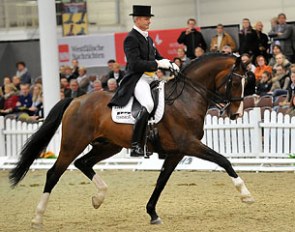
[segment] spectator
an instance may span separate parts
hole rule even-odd
[[[19,112],[20,111],[26,111],[27,113],[28,109],[32,106],[32,95],[30,93],[30,85],[28,84],[21,84],[20,87],[20,93],[18,101],[16,104],[16,106],[15,111]]]
[[[260,55],[256,57],[256,62],[257,66],[256,66],[254,74],[255,74],[256,81],[259,81],[261,78],[263,73],[266,71],[270,73],[272,72],[272,67],[267,65],[266,66],[266,61],[264,56]]]
[[[246,75],[244,91],[244,96],[249,96],[255,94],[256,82],[255,76],[253,72],[251,70],[251,65],[249,65],[251,64],[247,65],[246,70]]]
[[[286,113],[287,115],[288,113],[291,117],[295,116],[295,95],[293,95],[291,99],[289,108]]]
[[[0,89],[0,109],[1,111],[4,107],[5,100],[4,95],[1,87]]]
[[[110,92],[115,92],[117,88],[117,83],[116,79],[112,78],[108,80],[107,85],[107,89],[108,87],[107,91]]]
[[[173,61],[179,68],[180,70],[183,66],[182,61],[179,57],[175,57],[173,60]]]
[[[20,77],[20,82],[23,83],[31,84],[31,76],[26,67],[26,64],[22,61],[20,61],[16,63],[17,73],[16,71],[16,76]]]
[[[10,114],[14,112],[14,108],[16,107],[16,103],[18,102],[17,90],[13,84],[9,84],[5,86],[5,92],[6,94],[4,96],[5,100],[4,104],[4,108],[1,110],[0,111],[0,115],[5,115]]]
[[[281,47],[278,45],[273,45],[272,48],[272,56],[269,61],[268,65],[272,67],[274,66],[276,62],[276,57],[275,59],[276,55],[277,55],[281,53],[282,53]]]
[[[278,65],[282,65],[283,66],[285,70],[289,71],[291,64],[282,53],[278,53],[280,54],[277,54],[275,58],[276,58],[276,62],[273,67],[274,70],[276,70]]]
[[[280,91],[275,91],[277,92],[272,94],[275,96],[281,95],[283,94],[287,94],[287,89],[290,83],[290,78],[283,65],[277,65],[275,74],[273,78],[272,79],[272,85],[271,92],[275,92],[273,91],[278,90]]]
[[[280,13],[278,16],[278,23],[269,34],[269,36],[273,38],[275,44],[279,44],[281,47],[283,54],[290,60],[291,60],[294,53],[292,47],[292,32],[293,30],[291,25],[286,24],[286,16],[284,13]]]
[[[13,76],[12,81],[13,85],[15,86],[17,90],[21,90],[20,89],[21,80],[19,76]]]
[[[72,59],[72,67],[71,74],[72,78],[76,79],[77,77],[78,79],[79,73],[79,61],[76,59]]]
[[[93,90],[91,91],[104,91],[103,87],[102,89],[102,84],[100,80],[95,80],[93,83]]]
[[[69,82],[66,77],[62,77],[60,80],[60,88],[66,90],[68,90],[70,88],[69,83]]]
[[[86,68],[82,67],[80,67],[79,70],[79,75],[77,79],[77,80],[79,84],[80,89],[81,89],[85,92],[87,92],[88,87],[89,83],[89,80],[86,74],[87,72]]]
[[[70,97],[74,98],[79,97],[85,94],[85,91],[81,90],[79,87],[78,81],[76,79],[72,79],[70,82],[70,89],[64,91],[65,97]]]
[[[185,49],[183,47],[179,47],[177,50],[177,57],[181,59],[182,67],[185,67],[188,63],[189,65],[190,60],[186,55]]]
[[[72,79],[76,79],[76,78],[72,73],[72,68],[69,66],[65,66],[64,69],[64,76],[68,81],[69,83]]]
[[[1,87],[3,95],[4,93],[5,95],[5,91],[4,88],[5,90],[5,85],[10,84],[11,84],[11,80],[10,77],[6,76],[5,78],[4,76],[3,82],[3,86]]]
[[[271,72],[266,71],[265,70],[262,74],[261,78],[258,83],[257,86],[257,94],[261,96],[263,96],[269,93],[272,87],[272,82],[271,80],[272,76]]]
[[[107,74],[102,75],[100,78],[99,78],[102,83],[102,87],[105,88],[107,88],[107,82],[109,78],[109,74],[112,70],[113,72],[113,67],[114,63],[115,63],[117,62],[113,59],[109,59],[111,60],[108,60],[107,64],[108,70]]]
[[[165,76],[165,71],[162,69],[157,69],[156,74],[157,78],[159,79],[163,79]]]
[[[256,68],[253,64],[251,60],[252,60],[249,54],[247,53],[245,53],[241,55],[241,59],[244,64],[248,64],[246,65],[249,66],[249,70],[254,73]]]
[[[233,52],[236,48],[235,42],[231,36],[227,33],[224,30],[224,28],[222,24],[218,24],[216,28],[217,33],[216,35],[212,37],[210,45],[210,51],[215,52],[222,52],[222,48],[226,45],[230,47]]]
[[[268,54],[267,54],[269,46],[268,42],[269,42],[268,36],[266,34],[262,32],[263,26],[262,22],[261,21],[257,21],[259,22],[256,22],[255,27],[256,32],[258,41],[258,53],[255,55],[261,55],[266,59],[268,59]]]
[[[113,59],[109,59],[111,60],[108,60],[107,64],[109,71],[109,72],[113,70],[113,64],[117,62]]]
[[[242,24],[242,29],[239,33],[239,53],[242,54],[247,53],[251,55],[252,57],[257,55],[258,53],[258,40],[257,35],[255,31],[252,27],[248,18],[244,18]]]
[[[195,51],[194,55],[195,53],[195,58],[199,58],[204,55],[205,51],[204,52],[203,48],[198,46],[198,47],[195,48]]]
[[[291,83],[288,87],[287,91],[287,95],[286,99],[282,102],[281,101],[280,106],[284,106],[289,105],[291,101],[291,97],[295,95],[295,72],[291,72]]]
[[[196,29],[196,20],[192,18],[189,18],[187,22],[187,26],[186,30],[181,33],[177,41],[180,44],[184,44],[186,47],[187,54],[188,58],[192,59],[196,58],[195,53],[195,49],[196,47],[200,47],[205,51],[207,47],[207,46],[204,39],[202,34],[198,31]]]
[[[114,78],[117,82],[118,85],[122,79],[125,75],[125,72],[120,69],[121,68],[119,63],[113,63],[112,69],[113,70],[109,72],[108,76],[108,80],[112,78]]]
[[[31,116],[43,117],[44,116],[43,111],[43,98],[42,89],[42,85],[38,84],[35,84],[33,88],[32,105],[29,109],[30,113],[28,114]]]
[[[228,45],[224,45],[222,48],[221,53],[226,54],[232,54],[232,48]]]
[[[277,17],[273,17],[270,21],[271,25],[271,29],[269,33],[268,34],[275,30],[276,25],[277,27],[278,22]],[[273,39],[272,37],[268,37],[270,38],[270,45],[271,43],[269,54],[273,54],[273,48],[274,42],[273,44]]]
[[[62,64],[59,68],[59,73],[60,79],[64,77],[65,77],[65,66],[63,65]]]
[[[89,84],[87,88],[87,93],[89,93],[93,91],[94,87],[94,83],[97,79],[96,75],[90,75],[88,79],[89,79]],[[101,86],[101,83],[99,80],[100,84]]]

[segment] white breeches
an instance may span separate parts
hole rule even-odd
[[[150,85],[149,85],[153,80],[153,78],[144,74],[143,74],[137,83],[135,87],[134,94],[135,97],[142,106],[146,108],[149,113],[151,113],[154,107],[154,104],[153,99],[151,93]]]

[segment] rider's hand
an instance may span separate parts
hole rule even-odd
[[[171,62],[167,59],[164,59],[160,60],[156,60],[158,64],[158,68],[168,69],[172,68]]]

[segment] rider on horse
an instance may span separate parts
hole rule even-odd
[[[122,80],[117,91],[108,106],[125,106],[128,102],[132,94],[142,106],[135,123],[132,139],[131,156],[143,156],[144,152],[141,143],[144,136],[146,127],[150,114],[154,108],[154,104],[149,83],[150,84],[154,79],[155,75],[155,71],[159,68],[167,69],[171,68],[178,71],[178,66],[171,62],[167,59],[163,59],[154,46],[153,40],[148,35],[147,31],[151,22],[151,17],[154,16],[151,12],[151,6],[133,5],[133,12],[129,16],[133,16],[134,26],[127,36],[124,41],[124,49],[127,60],[126,73],[125,77]]]

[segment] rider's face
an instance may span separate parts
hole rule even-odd
[[[149,26],[151,22],[151,17],[145,17],[137,16],[135,19],[135,25],[142,30],[145,31],[149,29]]]

